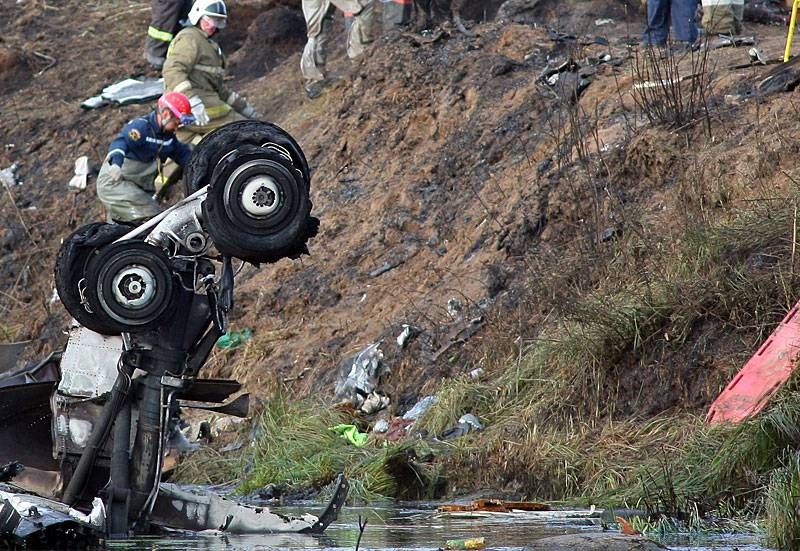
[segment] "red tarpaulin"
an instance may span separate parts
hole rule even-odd
[[[779,325],[754,355],[735,376],[713,403],[706,418],[706,423],[729,422],[737,423],[760,412],[775,393],[788,379],[795,367],[800,351],[800,301],[788,313]]]

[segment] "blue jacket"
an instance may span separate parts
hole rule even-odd
[[[109,146],[108,158],[110,163],[121,167],[125,158],[146,162],[154,161],[157,157],[164,161],[169,157],[183,167],[187,164],[191,155],[191,149],[177,139],[174,133],[162,132],[156,120],[156,113],[152,112],[146,116],[134,119],[127,123]]]

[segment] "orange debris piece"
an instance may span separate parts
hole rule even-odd
[[[499,499],[479,499],[467,504],[443,504],[436,509],[440,512],[473,512],[477,511],[506,513],[514,511],[546,511],[550,510],[549,505],[536,502],[514,501],[507,501]]]

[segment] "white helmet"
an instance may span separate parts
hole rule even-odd
[[[218,20],[227,20],[227,9],[224,0],[196,0],[189,11],[188,18],[192,25],[198,25],[198,23],[203,16],[209,16]],[[219,29],[224,27],[224,21],[222,25],[217,25]]]

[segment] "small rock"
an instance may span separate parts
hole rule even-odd
[[[373,432],[378,433],[386,433],[389,428],[389,422],[385,419],[380,419],[375,422],[373,429]]]

